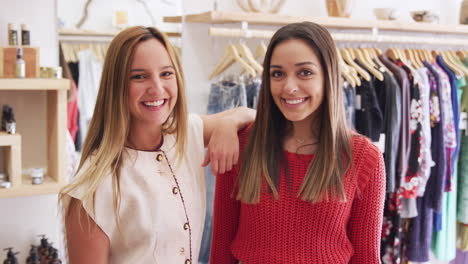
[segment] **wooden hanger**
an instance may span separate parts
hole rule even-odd
[[[247,62],[257,73],[257,74],[261,74],[263,72],[263,68],[257,61],[252,54],[250,50],[245,44],[246,43],[239,43],[237,46],[237,51],[238,49],[239,53],[246,63]],[[241,74],[243,73],[242,71]]]
[[[379,71],[371,64],[367,61],[362,52],[360,49],[352,49],[358,61],[374,76],[378,79],[378,80],[383,81],[384,77],[382,73]]]
[[[344,61],[338,49],[337,50],[337,54],[338,64],[340,69],[341,75],[353,88],[356,87],[357,84],[358,76],[353,76],[349,68],[350,68]]]
[[[361,78],[360,80],[359,75],[356,69],[352,67],[351,67],[345,63],[345,65],[347,68],[350,74],[353,78],[355,81],[357,86],[361,86]]]
[[[380,59],[380,58],[377,53],[376,49],[371,48],[367,48],[368,52],[369,53],[371,58],[375,61],[378,66],[380,71],[382,72],[386,72],[392,76],[393,76],[393,72],[388,69],[383,63]]]
[[[257,60],[262,57],[264,57],[267,51],[267,47],[263,41],[261,41],[261,42],[257,47],[254,54],[255,59],[257,59]]]
[[[349,51],[344,48],[339,50],[343,58],[348,65],[356,70],[359,75],[367,81],[371,81],[371,77],[368,72],[363,69],[358,65],[355,63],[354,59],[350,53]]]
[[[450,60],[455,67],[459,69],[462,74],[457,76],[463,76],[468,75],[468,70],[464,65],[459,59],[455,52],[451,50],[446,50],[445,53],[446,57]]]
[[[462,62],[463,62],[465,58],[465,55],[462,51],[458,50],[460,51],[456,51],[457,56],[459,57]]]
[[[451,56],[448,53],[444,52],[439,52],[439,56],[440,54],[444,62],[450,70],[454,72],[457,76],[461,76],[465,74],[464,73],[458,66],[458,65],[451,60]]]
[[[413,67],[418,69],[422,67],[421,63],[418,60],[415,55],[415,54],[412,49],[405,49],[404,51],[407,56],[409,62],[410,62]]]
[[[243,60],[239,54],[238,50],[236,48],[233,44],[229,44],[226,48],[223,57],[215,68],[215,70],[210,74],[209,79],[211,79],[223,72],[233,64],[237,62],[252,76],[256,76],[256,72],[248,63]]]
[[[399,54],[395,48],[389,48],[386,53],[387,56],[391,59],[395,61],[399,60],[400,58]]]

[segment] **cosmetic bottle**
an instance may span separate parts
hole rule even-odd
[[[11,45],[18,45],[18,35],[17,30],[12,23],[8,24],[8,44]]]
[[[25,24],[21,24],[21,41],[23,46],[27,46],[30,45],[30,32]]]
[[[17,51],[16,71],[16,78],[25,78],[26,76],[26,67],[25,62],[23,58],[23,50],[20,46]]]

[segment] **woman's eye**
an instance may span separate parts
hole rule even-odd
[[[300,73],[300,75],[305,77],[313,75],[312,74],[312,72],[308,70],[302,70]]]
[[[275,71],[271,72],[271,77],[275,78],[279,78],[283,76],[283,73],[280,71]]]
[[[137,75],[133,75],[132,74],[131,79],[135,80],[139,80],[144,79],[145,75],[144,77],[144,74],[135,74]]]
[[[173,75],[174,73],[170,71],[165,71],[167,72],[164,72],[160,75],[163,77],[169,77]]]

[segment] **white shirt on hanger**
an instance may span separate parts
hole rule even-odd
[[[98,61],[91,49],[83,50],[78,53],[79,63],[78,97],[79,119],[79,125],[83,141],[86,136],[88,127],[92,117],[100,84],[100,82],[103,66],[102,62]]]

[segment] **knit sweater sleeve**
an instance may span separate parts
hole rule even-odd
[[[240,202],[230,195],[233,193],[234,180],[237,175],[237,171],[234,169],[229,172],[217,176],[216,181],[216,185],[214,207],[213,226],[210,263],[223,264],[231,264],[238,263],[231,253],[231,244],[237,232],[240,207]]]
[[[380,263],[380,247],[382,222],[385,194],[385,169],[383,157],[379,150],[372,143],[368,142],[367,149],[359,154],[363,155],[357,165],[358,178],[357,182],[359,189],[357,197],[354,199],[350,219],[348,225],[348,230],[349,238],[353,246],[354,254],[349,263],[352,264],[373,264]]]
[[[216,182],[214,205],[213,227],[210,257],[210,263],[215,264],[237,264],[238,262],[231,253],[231,245],[236,235],[239,221],[240,205],[240,201],[236,200],[234,189],[240,166],[238,163],[232,170],[223,174],[217,175]],[[240,150],[242,152],[246,144],[246,143],[251,126],[251,125],[239,132]]]

